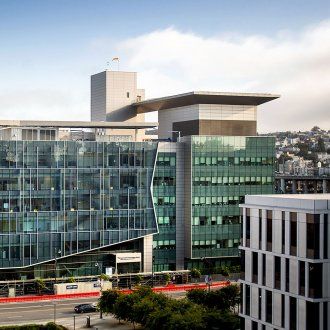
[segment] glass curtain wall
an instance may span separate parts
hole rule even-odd
[[[157,159],[153,183],[153,195],[159,230],[159,234],[154,235],[153,245],[154,267],[154,271],[175,270],[176,262],[176,154],[171,152],[159,152]]]
[[[158,143],[148,142],[138,142],[116,143],[72,141],[0,141],[0,268],[21,267],[53,259],[55,254],[60,252],[61,257],[125,241],[156,232],[156,221],[152,202],[151,189],[152,178]]]
[[[275,141],[273,137],[204,136],[193,136],[191,140],[192,148],[191,157],[192,179],[192,217],[191,221],[192,233],[192,258],[237,257],[239,253],[238,248],[240,240],[240,221],[241,223],[239,204],[244,202],[244,196],[248,194],[269,194],[274,192],[274,159],[275,153],[274,149]]]

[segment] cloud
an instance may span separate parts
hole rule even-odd
[[[330,129],[330,19],[313,26],[309,26],[297,33],[282,31],[272,37],[260,35],[233,35],[227,34],[205,37],[189,32],[179,31],[173,27],[156,31],[120,42],[117,46],[117,51],[125,60],[127,69],[140,72],[139,85],[146,89],[147,97],[154,97],[194,90],[202,90],[244,92],[268,92],[281,94],[281,99],[261,106],[259,112],[259,122],[258,126],[260,132],[290,129],[294,130],[307,129],[315,125],[326,129]]]
[[[76,95],[66,90],[43,88],[27,88],[19,89],[2,90],[0,93],[0,108],[2,109],[0,113],[1,119],[54,120],[89,120],[89,112],[85,111],[82,111],[82,104],[81,99],[82,95]]]

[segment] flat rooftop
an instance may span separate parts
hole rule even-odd
[[[325,193],[323,194],[281,194],[253,195],[248,195],[245,197],[253,197],[264,198],[281,200],[286,199],[292,199],[311,200],[330,200],[330,193]]]
[[[319,211],[330,210],[330,193],[325,193],[323,194],[282,194],[260,195],[249,195],[245,196],[245,202],[243,206],[251,207],[256,206],[261,206],[280,209],[292,209],[307,210],[312,213]]]
[[[121,129],[142,129],[158,127],[158,122],[121,122],[91,121],[43,121],[39,120],[35,121],[27,120],[0,120],[0,127],[36,127],[59,128],[88,128]]]
[[[196,104],[215,104],[238,105],[248,105],[257,106],[276,99],[280,97],[280,95],[263,93],[232,93],[220,92],[198,91],[191,92],[158,98],[156,98],[134,103],[133,105],[136,109],[138,113],[143,113],[191,105]]]

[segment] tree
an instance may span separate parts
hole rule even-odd
[[[135,323],[133,309],[134,303],[137,302],[136,296],[132,294],[125,294],[127,295],[121,294],[117,299],[113,306],[112,310],[112,314],[113,314],[115,318],[119,320],[119,322],[122,320],[132,322],[133,324]]]
[[[230,285],[223,288],[213,291],[208,292],[203,289],[194,289],[187,292],[186,296],[188,300],[196,304],[202,305],[208,308],[213,309],[225,311],[235,307],[239,304],[240,300],[240,293],[238,285]]]
[[[222,266],[219,272],[220,274],[226,277],[230,275],[229,270],[229,268],[225,266]]]
[[[313,126],[311,130],[313,132],[315,132],[320,131],[320,127],[316,126]]]
[[[324,152],[326,151],[325,148],[324,140],[320,137],[317,141],[317,151],[320,152]]]
[[[198,280],[201,276],[201,273],[199,269],[193,268],[191,270],[191,276],[197,283],[197,278]]]
[[[204,322],[206,325],[206,329],[217,329],[221,330],[223,329],[230,330],[234,330],[239,329],[239,323],[240,323],[238,315],[234,315],[229,312],[221,312],[213,310],[209,310],[204,314],[203,318]]]
[[[44,280],[39,278],[40,279],[36,279],[35,282],[35,287],[38,294],[41,294],[41,291],[45,289],[46,287]]]
[[[235,308],[240,302],[240,290],[238,286],[239,285],[230,285],[221,289],[221,292],[224,300],[227,301],[230,308]]]
[[[142,282],[143,278],[142,275],[138,274],[137,276],[136,274],[135,280],[135,284],[138,285]]]
[[[164,278],[166,285],[169,283],[171,278],[169,274],[167,272],[165,275],[164,273]]]
[[[103,290],[98,304],[101,311],[105,313],[113,313],[113,307],[119,297],[123,295],[124,294],[117,290],[105,290],[104,292]]]

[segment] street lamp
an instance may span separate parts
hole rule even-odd
[[[55,283],[57,283],[57,254],[60,255],[61,255],[61,251],[59,248],[58,251],[56,247],[54,250],[55,266]]]
[[[208,274],[206,279],[205,280],[205,281],[208,286],[208,292],[210,292],[211,281],[212,279],[211,274],[211,270],[212,264],[205,258],[207,257],[201,257],[201,261],[205,264],[203,265],[207,265],[208,269]]]
[[[102,281],[101,277],[102,273],[102,269],[99,263],[97,261],[95,264],[95,267],[98,267],[100,271],[100,276],[99,280],[100,288],[100,297],[102,294]],[[100,307],[100,319],[103,319],[102,309]]]

